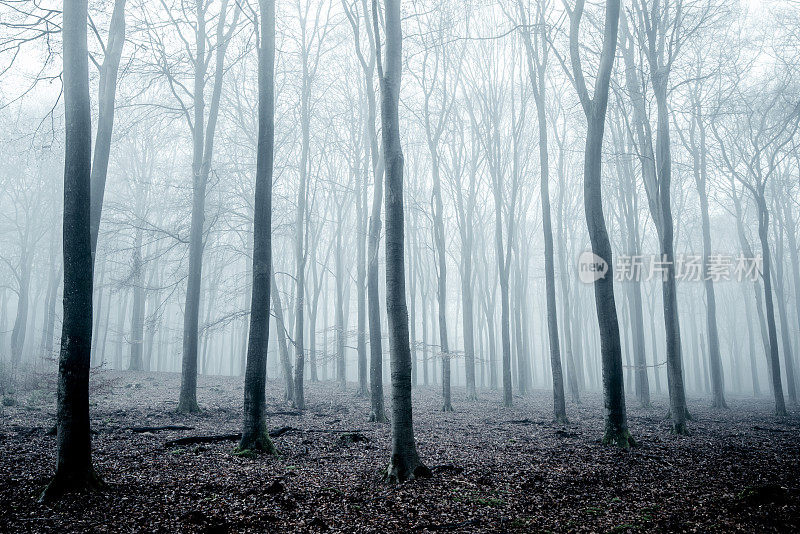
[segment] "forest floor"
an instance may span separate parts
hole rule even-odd
[[[104,492],[70,497],[50,506],[35,502],[54,470],[55,438],[47,432],[54,425],[54,376],[35,375],[4,401],[0,418],[0,532],[236,532],[545,531],[610,532],[643,531],[800,532],[800,415],[795,408],[788,418],[776,419],[770,399],[729,398],[730,410],[712,410],[707,399],[690,398],[691,437],[670,436],[665,397],[657,397],[651,409],[640,409],[628,398],[628,422],[639,446],[628,452],[602,444],[602,398],[588,393],[580,406],[568,405],[570,425],[554,425],[549,391],[514,398],[514,408],[502,409],[498,392],[481,391],[477,402],[467,402],[463,389],[454,389],[454,413],[441,413],[437,387],[421,388],[414,393],[415,428],[420,454],[435,476],[400,485],[389,485],[380,480],[390,450],[390,425],[367,422],[368,400],[356,397],[353,383],[343,392],[332,384],[307,384],[307,410],[300,416],[282,401],[282,384],[268,382],[269,428],[292,427],[274,439],[280,456],[235,456],[235,440],[186,445],[167,443],[182,437],[217,435],[241,431],[242,378],[199,377],[198,397],[203,413],[185,416],[174,413],[179,385],[178,374],[93,371],[91,390],[94,465],[108,486]],[[132,427],[189,426],[186,430],[145,430]]]

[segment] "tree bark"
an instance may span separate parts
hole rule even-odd
[[[256,161],[256,175],[253,235],[253,277],[244,392],[244,411],[242,435],[239,445],[239,450],[257,450],[275,454],[275,448],[270,438],[266,422],[266,407],[265,392],[267,357],[268,353],[272,251],[271,237],[273,164],[274,158],[274,72],[275,50],[275,0],[260,0],[260,39],[258,51],[258,135]]]
[[[91,216],[90,226],[92,255],[94,259],[98,237],[112,139],[118,71],[122,52],[125,40],[125,12],[126,0],[115,0],[109,30],[108,40],[105,46],[105,54],[99,77],[98,114],[97,128],[91,172]]]
[[[413,431],[411,392],[411,360],[405,287],[403,185],[403,154],[400,141],[399,118],[399,99],[402,59],[402,38],[400,0],[385,0],[386,70],[384,74],[380,54],[380,44],[378,26],[377,0],[373,0],[373,19],[381,93],[382,139],[386,171],[386,295],[391,361],[392,393],[392,452],[386,475],[387,480],[400,482],[418,477],[430,476],[431,472],[421,461],[417,452]]]
[[[201,0],[196,1],[195,43],[197,48],[194,60],[194,106],[192,176],[192,210],[189,243],[189,264],[186,297],[184,309],[183,350],[180,391],[177,412],[184,413],[199,411],[196,392],[197,386],[198,333],[204,236],[206,188],[211,167],[214,137],[218,114],[224,71],[224,59],[231,31],[224,32],[227,12],[227,0],[223,0],[217,23],[214,87],[206,126],[204,89],[206,82],[206,45],[208,38],[206,31],[206,12],[208,5]],[[239,12],[237,6],[231,27],[235,27]]]
[[[587,132],[584,162],[584,200],[586,220],[593,253],[607,263],[608,269],[606,276],[598,278],[594,283],[595,299],[600,337],[605,415],[605,431],[603,439],[604,443],[613,443],[627,449],[634,443],[628,429],[625,405],[620,336],[614,293],[612,252],[603,212],[601,172],[602,158],[602,146],[611,72],[615,56],[620,6],[619,0],[607,0],[606,4],[603,43],[598,73],[595,83],[594,96],[590,98],[583,76],[580,60],[578,35],[585,0],[579,0],[570,15],[570,54],[575,82],[584,112],[587,118]]]
[[[784,417],[787,413],[782,389],[777,332],[775,320],[772,294],[771,269],[771,261],[768,237],[769,215],[763,191],[759,191],[756,200],[758,211],[758,232],[761,243],[763,268],[764,293],[769,345],[769,361],[776,414]]]
[[[56,474],[40,497],[43,502],[56,499],[66,492],[101,487],[102,483],[92,467],[89,407],[89,376],[92,329],[92,279],[93,273],[90,228],[91,116],[89,89],[87,35],[87,0],[74,0],[64,4],[62,26],[66,146],[65,151],[63,248],[64,268],[64,313],[58,379],[57,405]]]

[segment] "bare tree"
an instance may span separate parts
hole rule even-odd
[[[64,266],[64,315],[59,363],[57,406],[57,450],[56,473],[42,494],[40,500],[45,501],[56,499],[66,492],[102,487],[102,482],[92,467],[89,408],[89,375],[92,329],[92,257],[90,229],[91,117],[89,89],[87,38],[87,0],[76,0],[64,4],[63,36],[64,92],[66,140],[65,154],[63,248]]]
[[[381,56],[378,5],[378,0],[373,0],[373,23],[376,47],[377,67],[381,91],[382,140],[386,171],[386,296],[391,358],[392,393],[392,447],[390,461],[386,473],[386,479],[399,482],[418,477],[430,476],[431,472],[421,461],[417,452],[413,429],[411,394],[411,359],[405,286],[404,245],[403,171],[404,159],[400,142],[399,115],[399,94],[402,71],[402,38],[400,0],[385,0],[384,26],[386,34],[386,52],[385,63]]]
[[[564,1],[570,22],[569,43],[572,71],[571,80],[577,91],[588,124],[584,160],[584,200],[587,225],[593,253],[605,262],[608,268],[606,276],[598,278],[594,283],[596,308],[600,334],[605,414],[605,431],[603,439],[604,443],[614,443],[626,449],[635,444],[628,429],[625,405],[620,336],[614,294],[612,252],[603,212],[601,178],[602,147],[610,81],[617,41],[620,7],[620,0],[607,0],[605,6],[605,21],[599,67],[595,81],[593,96],[590,96],[584,76],[579,47],[579,32],[585,1],[578,0],[572,9]]]
[[[245,380],[243,431],[239,446],[240,450],[258,450],[273,454],[275,450],[266,427],[265,402],[266,371],[269,330],[270,287],[272,256],[272,187],[274,156],[274,114],[275,8],[275,0],[259,0],[260,20],[258,55],[258,105],[259,113],[256,161],[256,186],[254,207],[253,246],[253,278]]]

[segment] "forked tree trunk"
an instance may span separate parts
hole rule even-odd
[[[784,286],[783,248],[784,244],[783,237],[780,228],[776,225],[773,232],[777,234],[774,239],[775,251],[775,259],[772,274],[775,281],[775,294],[779,315],[783,347],[784,365],[786,372],[786,377],[789,400],[792,405],[797,405],[797,396],[795,380],[795,374],[792,345],[790,335],[791,328],[789,323],[785,300],[786,292]]]
[[[765,199],[761,190],[756,199],[758,211],[758,232],[761,243],[763,268],[764,293],[769,345],[769,364],[771,371],[771,380],[777,415],[782,416],[787,415],[782,387],[777,334],[772,296],[771,267],[771,261],[768,235],[769,216]]]
[[[91,111],[89,87],[87,37],[87,0],[76,0],[64,3],[62,28],[64,73],[63,78],[66,142],[65,150],[63,246],[64,270],[64,312],[59,363],[57,400],[56,474],[42,494],[39,500],[48,501],[57,498],[66,492],[100,487],[102,483],[92,467],[89,407],[89,377],[92,329],[92,293],[93,273],[90,228]]]
[[[570,15],[570,55],[578,92],[587,120],[587,132],[584,162],[584,200],[586,220],[593,253],[604,261],[608,267],[607,274],[594,282],[595,298],[600,337],[605,416],[605,429],[603,441],[627,448],[634,444],[628,428],[625,405],[620,336],[614,293],[613,266],[611,248],[603,212],[601,174],[603,137],[611,72],[615,55],[620,6],[619,0],[607,0],[602,52],[593,97],[589,97],[580,63],[578,35],[585,0],[579,0]]]
[[[197,0],[196,5],[195,43],[197,48],[194,60],[194,103],[192,181],[192,208],[189,243],[189,263],[186,296],[184,309],[183,350],[180,392],[177,411],[183,413],[199,411],[196,392],[197,388],[198,335],[203,251],[204,245],[205,204],[207,183],[211,167],[213,144],[221,94],[225,55],[231,32],[224,32],[228,1],[223,0],[217,23],[214,87],[206,126],[204,90],[206,83],[206,46],[208,39],[206,28],[207,3]],[[239,12],[237,6],[232,24],[234,28]]]
[[[258,51],[258,135],[256,161],[256,186],[254,207],[253,276],[250,321],[245,374],[243,430],[239,450],[257,450],[273,454],[276,450],[270,439],[266,424],[265,405],[265,390],[269,332],[272,249],[271,243],[272,189],[274,151],[274,70],[275,48],[275,0],[260,0],[260,41]]]

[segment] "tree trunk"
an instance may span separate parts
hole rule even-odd
[[[385,0],[386,70],[384,75],[381,64],[377,0],[373,0],[373,22],[375,30],[381,92],[381,104],[383,152],[386,164],[386,294],[391,362],[392,392],[392,445],[391,458],[385,475],[388,480],[400,482],[417,477],[430,476],[431,472],[419,459],[413,432],[410,374],[411,370],[409,337],[405,287],[403,211],[403,155],[400,142],[399,119],[399,99],[402,59],[402,38],[400,0]]]
[[[777,303],[781,328],[781,334],[783,346],[784,364],[786,375],[787,387],[790,403],[797,406],[797,396],[795,380],[795,371],[794,367],[792,345],[790,335],[791,328],[789,324],[788,315],[786,309],[785,297],[787,293],[784,289],[783,242],[782,234],[779,228],[775,226],[775,232],[778,236],[774,239],[775,247],[775,259],[772,274],[775,281],[775,296]]]
[[[283,310],[280,294],[275,278],[273,268],[271,278],[271,297],[275,319],[279,351],[281,360],[282,372],[284,379],[285,392],[284,393],[285,401],[292,402],[294,393],[292,377],[292,367],[286,337],[286,331]]]
[[[88,82],[87,18],[87,0],[75,0],[64,4],[62,25],[66,146],[65,151],[63,248],[64,268],[64,312],[58,380],[57,405],[56,474],[42,494],[39,500],[47,501],[57,498],[66,492],[100,487],[102,483],[92,467],[89,407],[89,376],[92,329],[92,278],[93,274],[90,229],[91,110]]]
[[[198,325],[199,319],[204,233],[206,188],[210,171],[214,137],[219,107],[224,69],[224,59],[228,42],[224,35],[225,16],[227,12],[227,0],[223,0],[217,27],[216,59],[214,85],[207,126],[205,126],[205,107],[204,90],[206,83],[206,43],[208,39],[206,32],[206,4],[201,0],[197,0],[196,7],[197,19],[195,30],[196,55],[194,59],[194,107],[192,172],[193,176],[192,195],[192,210],[189,243],[189,264],[184,316],[181,386],[177,411],[183,413],[199,411],[196,392],[197,378]]]
[[[769,363],[771,370],[772,386],[777,416],[783,416],[787,415],[783,393],[781,379],[777,333],[773,306],[769,242],[768,235],[769,216],[762,190],[756,200],[758,211],[758,230],[762,251],[764,290],[764,295],[769,341]]]
[[[28,318],[28,313],[30,293],[30,278],[33,255],[33,251],[28,250],[28,245],[24,242],[19,267],[19,284],[18,299],[16,315],[11,337],[11,347],[12,365],[18,365],[21,361],[26,337]]]
[[[273,454],[276,450],[270,439],[266,423],[266,409],[265,390],[269,332],[272,250],[271,237],[273,160],[274,156],[274,73],[275,47],[275,0],[260,0],[260,41],[258,51],[258,106],[259,112],[253,235],[253,278],[244,392],[244,413],[242,435],[239,445],[239,450],[258,450]]]
[[[600,337],[605,413],[605,431],[603,439],[604,443],[615,443],[624,448],[628,448],[634,443],[628,429],[625,405],[620,336],[614,293],[612,252],[603,212],[601,171],[603,138],[611,71],[615,55],[620,5],[619,0],[607,0],[602,53],[593,97],[589,97],[580,65],[578,36],[584,1],[579,0],[570,17],[570,55],[578,87],[578,91],[587,120],[587,132],[584,162],[584,202],[587,225],[593,253],[605,262],[609,271],[594,282],[595,300]]]
[[[105,53],[99,76],[98,117],[93,159],[91,169],[90,227],[92,256],[94,260],[99,231],[100,221],[112,139],[118,70],[125,39],[125,10],[126,0],[115,0],[109,29],[108,40],[105,46]]]
[[[138,371],[143,370],[143,353],[145,302],[144,280],[141,250],[142,242],[142,233],[141,229],[137,229],[135,239],[132,263],[132,279],[134,298],[131,322],[130,359],[129,366],[129,370]]]

